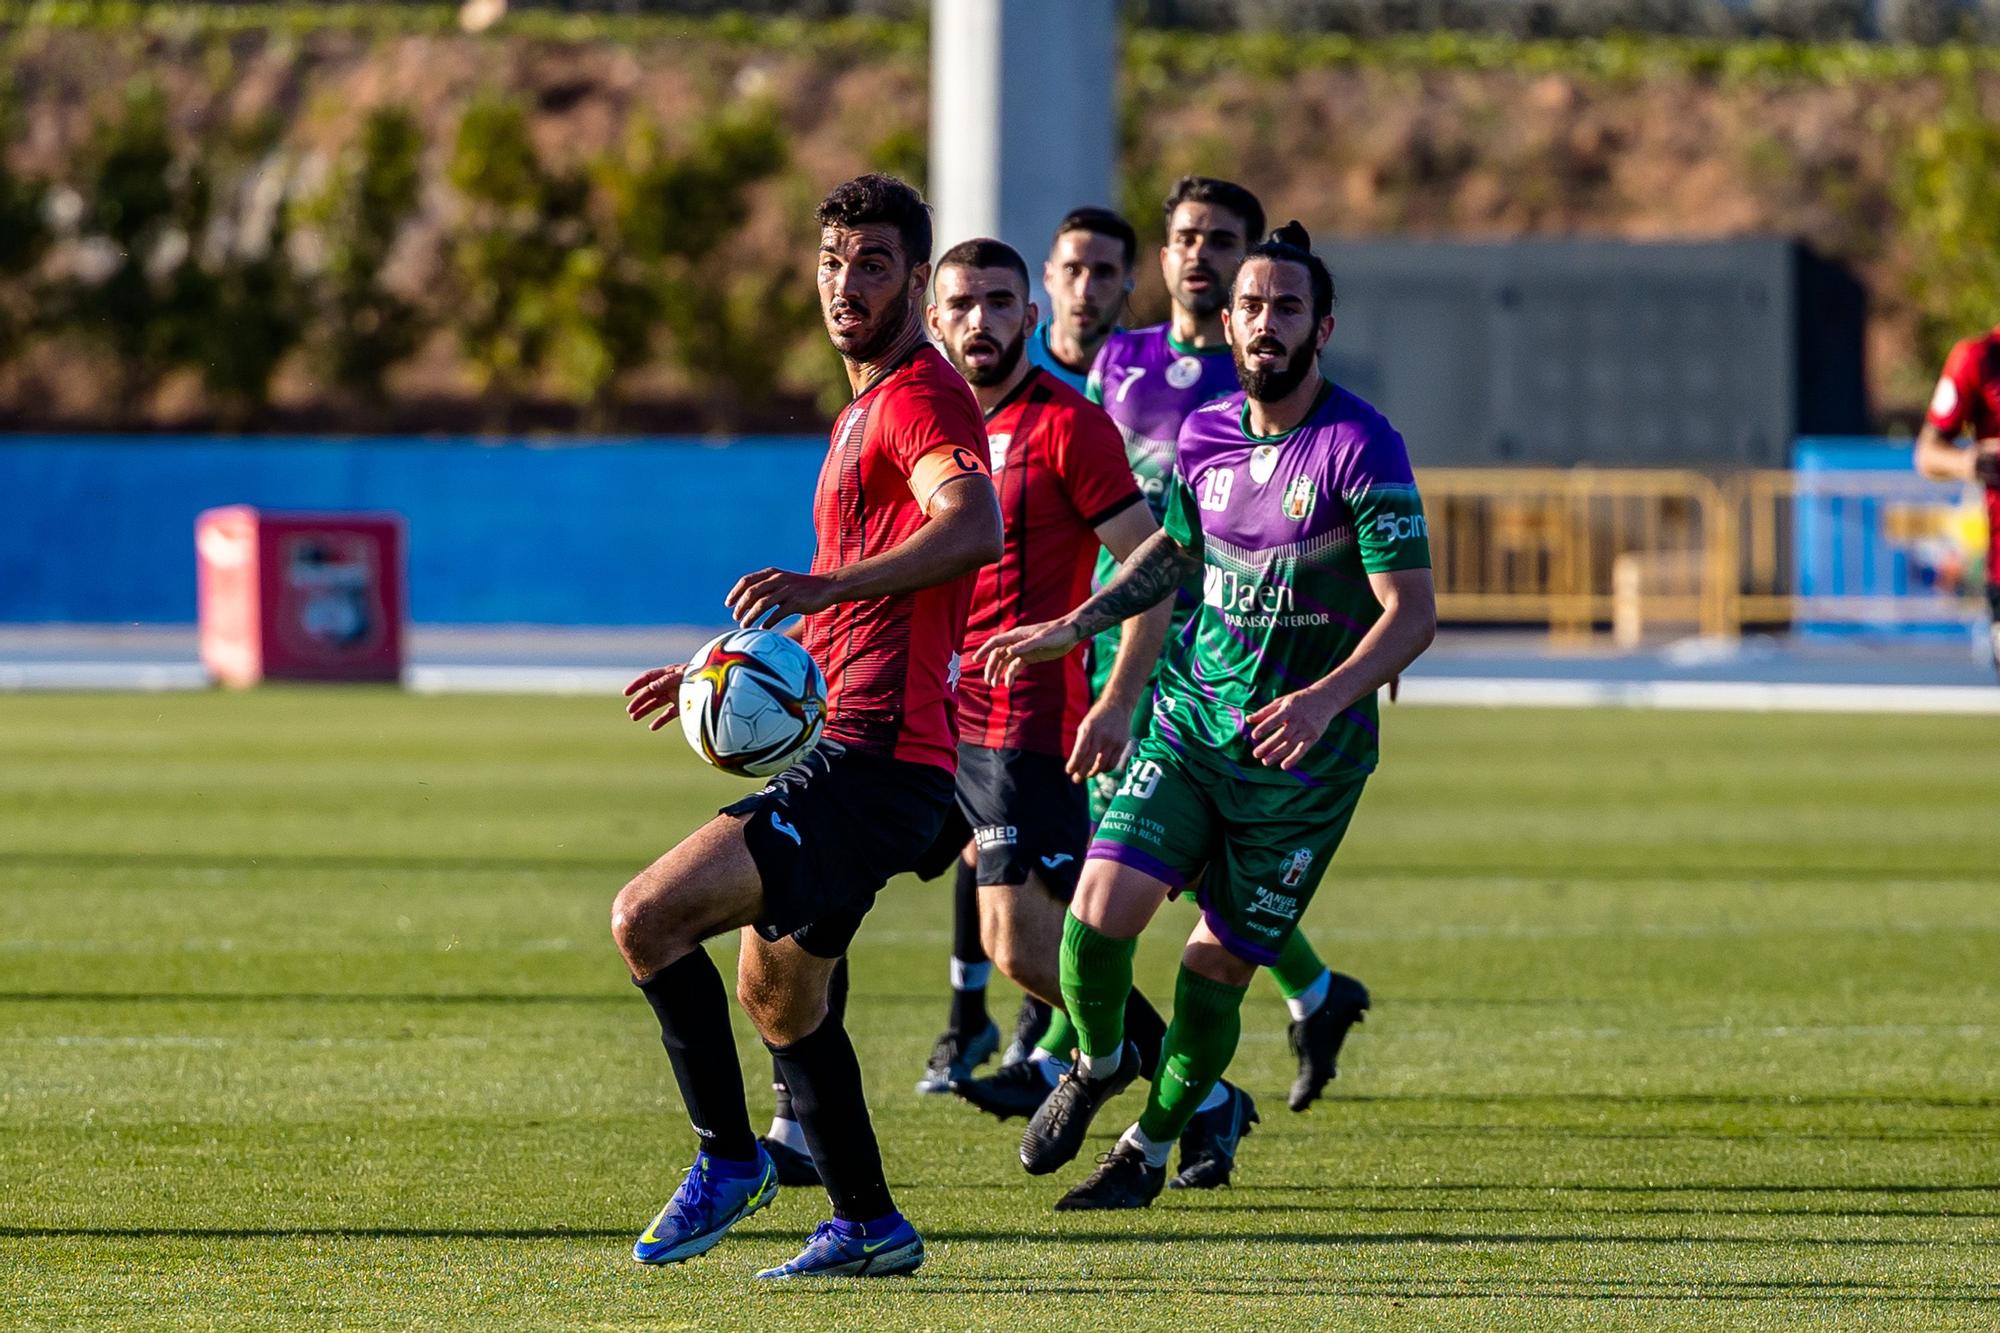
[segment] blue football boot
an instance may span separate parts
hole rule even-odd
[[[761,1146],[753,1163],[726,1162],[699,1152],[678,1190],[633,1246],[633,1258],[639,1262],[654,1265],[676,1263],[704,1253],[719,1243],[730,1228],[776,1199],[779,1189],[775,1165]]]
[[[802,1252],[789,1263],[756,1274],[762,1280],[812,1276],[888,1276],[913,1272],[926,1258],[922,1238],[907,1220],[897,1213],[892,1226],[872,1224],[884,1234],[869,1236],[858,1225],[836,1220],[822,1223],[815,1229]]]

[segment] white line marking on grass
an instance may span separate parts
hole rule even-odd
[[[179,692],[207,689],[211,683],[204,668],[194,663],[126,663],[79,661],[0,664],[0,692],[51,691]]]
[[[1623,681],[1615,680],[1416,676],[1404,679],[1400,700],[1414,704],[1491,707],[1593,708],[1602,707],[1702,711],[1971,714],[2000,715],[2000,689],[1977,686],[1856,685],[1706,681]]]

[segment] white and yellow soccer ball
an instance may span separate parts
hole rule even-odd
[[[827,684],[820,668],[803,646],[781,633],[758,629],[731,630],[706,643],[689,662],[678,693],[681,722],[688,744],[708,763],[726,772],[751,777],[767,777],[791,765],[818,741],[825,725]]]

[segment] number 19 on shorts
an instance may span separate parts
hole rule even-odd
[[[1124,781],[1117,792],[1118,796],[1130,796],[1138,800],[1148,799],[1154,794],[1162,775],[1161,764],[1151,760],[1135,760],[1128,767]]]

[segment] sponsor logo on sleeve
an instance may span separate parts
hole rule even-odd
[[[1421,514],[1405,516],[1381,514],[1374,519],[1372,526],[1375,538],[1380,542],[1392,543],[1419,537],[1428,538],[1426,517]]]

